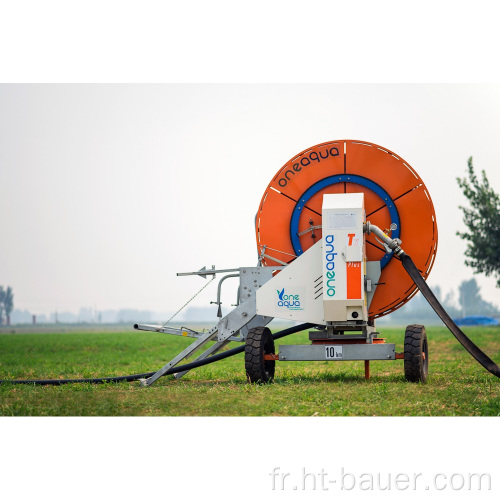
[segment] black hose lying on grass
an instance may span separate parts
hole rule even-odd
[[[63,379],[41,380],[0,380],[0,384],[17,384],[40,385],[62,385],[72,383],[87,383],[98,384],[108,382],[131,382],[143,378],[148,378],[157,372],[144,373],[124,376],[99,378]],[[235,355],[245,351],[245,345],[243,345],[232,349],[209,357],[201,360],[195,361],[174,367],[168,370],[163,376],[185,371],[189,370],[221,360]],[[315,326],[310,323],[305,323],[283,330],[272,335],[275,341],[287,336]]]

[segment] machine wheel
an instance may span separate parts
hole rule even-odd
[[[257,327],[249,330],[246,340],[245,351],[245,366],[247,377],[250,383],[265,383],[269,382],[274,378],[275,368],[275,360],[268,361],[264,360],[264,354],[275,354],[275,349],[274,340],[268,327]]]
[[[404,353],[404,368],[406,380],[410,382],[419,382],[426,383],[428,374],[428,345],[425,327],[422,325],[408,325],[405,330]]]

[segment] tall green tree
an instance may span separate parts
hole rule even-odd
[[[475,274],[483,273],[487,276],[492,276],[496,278],[497,284],[500,288],[500,197],[491,187],[483,169],[480,181],[474,171],[472,156],[468,161],[468,178],[457,178],[458,183],[469,203],[470,207],[459,206],[463,213],[463,221],[467,229],[467,232],[457,232],[458,236],[467,241],[466,260],[465,264],[473,268]]]

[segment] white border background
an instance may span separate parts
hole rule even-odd
[[[275,1],[233,2],[90,1],[18,1],[0,1],[0,82],[498,82],[498,17],[493,2],[419,2]],[[498,497],[498,462],[493,450],[498,449],[498,418],[260,418],[1,418],[0,489],[4,498],[104,498],[195,497],[240,498],[311,497],[312,492],[272,492],[269,474],[274,467],[334,471],[343,466],[354,472],[490,472],[494,481],[492,492],[475,493],[475,497]],[[470,492],[426,492],[426,498],[469,497]],[[332,496],[341,493],[317,491],[315,495]],[[362,492],[343,493],[358,498]],[[423,493],[406,492],[415,498]],[[384,493],[371,493],[377,499]],[[384,495],[401,495],[394,491]]]

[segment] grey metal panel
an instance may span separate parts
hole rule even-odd
[[[239,305],[218,322],[218,341],[222,341],[234,338],[234,334],[239,332],[243,340],[245,339],[249,328],[266,325],[274,318],[261,315],[256,315],[256,290],[272,278],[272,274],[276,269],[276,267],[243,267],[239,269],[240,284],[239,289]]]
[[[331,346],[337,344],[323,344],[319,345],[281,345],[279,349],[279,359],[285,361],[326,361],[359,360],[395,360],[395,344],[348,344],[342,345],[343,356],[339,359],[326,359],[325,346]]]
[[[249,328],[267,325],[273,318],[268,316],[256,315],[255,305],[256,301],[256,297],[255,293],[252,293],[251,297],[234,309],[227,315],[218,322],[218,342],[232,338],[239,330],[241,338],[246,339]]]
[[[239,269],[240,275],[239,302],[241,303],[245,301],[253,294],[264,284],[272,278],[275,270],[280,268],[273,266],[267,267],[243,267]]]
[[[256,315],[256,299],[254,292],[247,300],[234,309],[218,322],[218,341],[222,341],[227,339],[232,336],[253,319]]]
[[[366,290],[367,303],[367,307],[369,308],[374,295],[376,290],[377,284],[379,281],[381,273],[381,268],[380,261],[366,261],[366,274],[365,278],[370,281],[370,286],[371,290]]]

